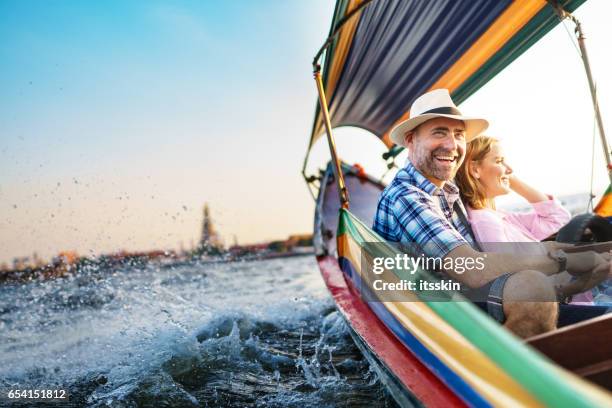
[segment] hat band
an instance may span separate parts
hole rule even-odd
[[[460,111],[457,108],[453,107],[440,107],[442,108],[437,108],[426,111],[421,113],[420,115],[429,114],[447,114],[460,116],[462,115]]]

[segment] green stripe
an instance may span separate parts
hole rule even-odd
[[[552,406],[598,407],[587,395],[580,395],[578,389],[574,388],[572,382],[558,376],[551,362],[522,343],[516,338],[488,317],[468,300],[464,302],[425,302],[433,311],[454,328],[544,404]],[[351,238],[362,247],[367,242],[386,242],[347,210],[341,209],[339,219],[339,232],[348,233]],[[386,245],[388,253],[393,257],[396,252],[392,245]],[[429,272],[423,271],[421,276],[434,279]]]
[[[337,230],[336,233],[337,237],[339,237],[344,234],[348,233],[348,229],[350,228],[352,229],[351,234],[352,235],[356,233],[348,215],[348,211],[343,211],[345,210],[341,209],[340,212]]]
[[[559,23],[559,19],[552,7],[547,5],[537,14],[516,34],[491,58],[459,87],[453,92],[452,97],[456,104],[458,105],[464,101],[489,81],[533,45]],[[565,3],[564,9],[571,13],[587,0],[573,0]]]

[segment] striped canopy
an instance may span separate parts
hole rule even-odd
[[[389,132],[396,123],[407,118],[411,104],[419,96],[431,89],[447,88],[458,105],[485,84],[560,22],[554,9],[546,0],[373,0],[345,23],[325,55],[323,70],[323,79],[330,110],[332,127],[354,126],[366,129],[379,137],[391,148]],[[330,33],[334,31],[341,19],[361,4],[365,0],[337,0]],[[318,104],[309,147],[325,132]],[[570,13],[587,0],[559,0],[559,4]]]

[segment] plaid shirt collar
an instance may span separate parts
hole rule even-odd
[[[406,166],[398,174],[398,179],[404,183],[408,184],[417,188],[432,196],[437,196],[444,195],[450,206],[452,208],[455,201],[459,199],[459,189],[450,181],[445,182],[442,188],[438,187],[429,180],[408,160]]]

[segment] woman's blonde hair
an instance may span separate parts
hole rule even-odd
[[[464,203],[475,209],[491,208],[495,208],[493,200],[486,197],[484,187],[480,181],[471,174],[470,169],[474,162],[481,162],[491,150],[492,145],[498,142],[497,139],[484,135],[474,139],[467,144],[465,158],[455,177],[455,182],[460,191],[461,197]]]

